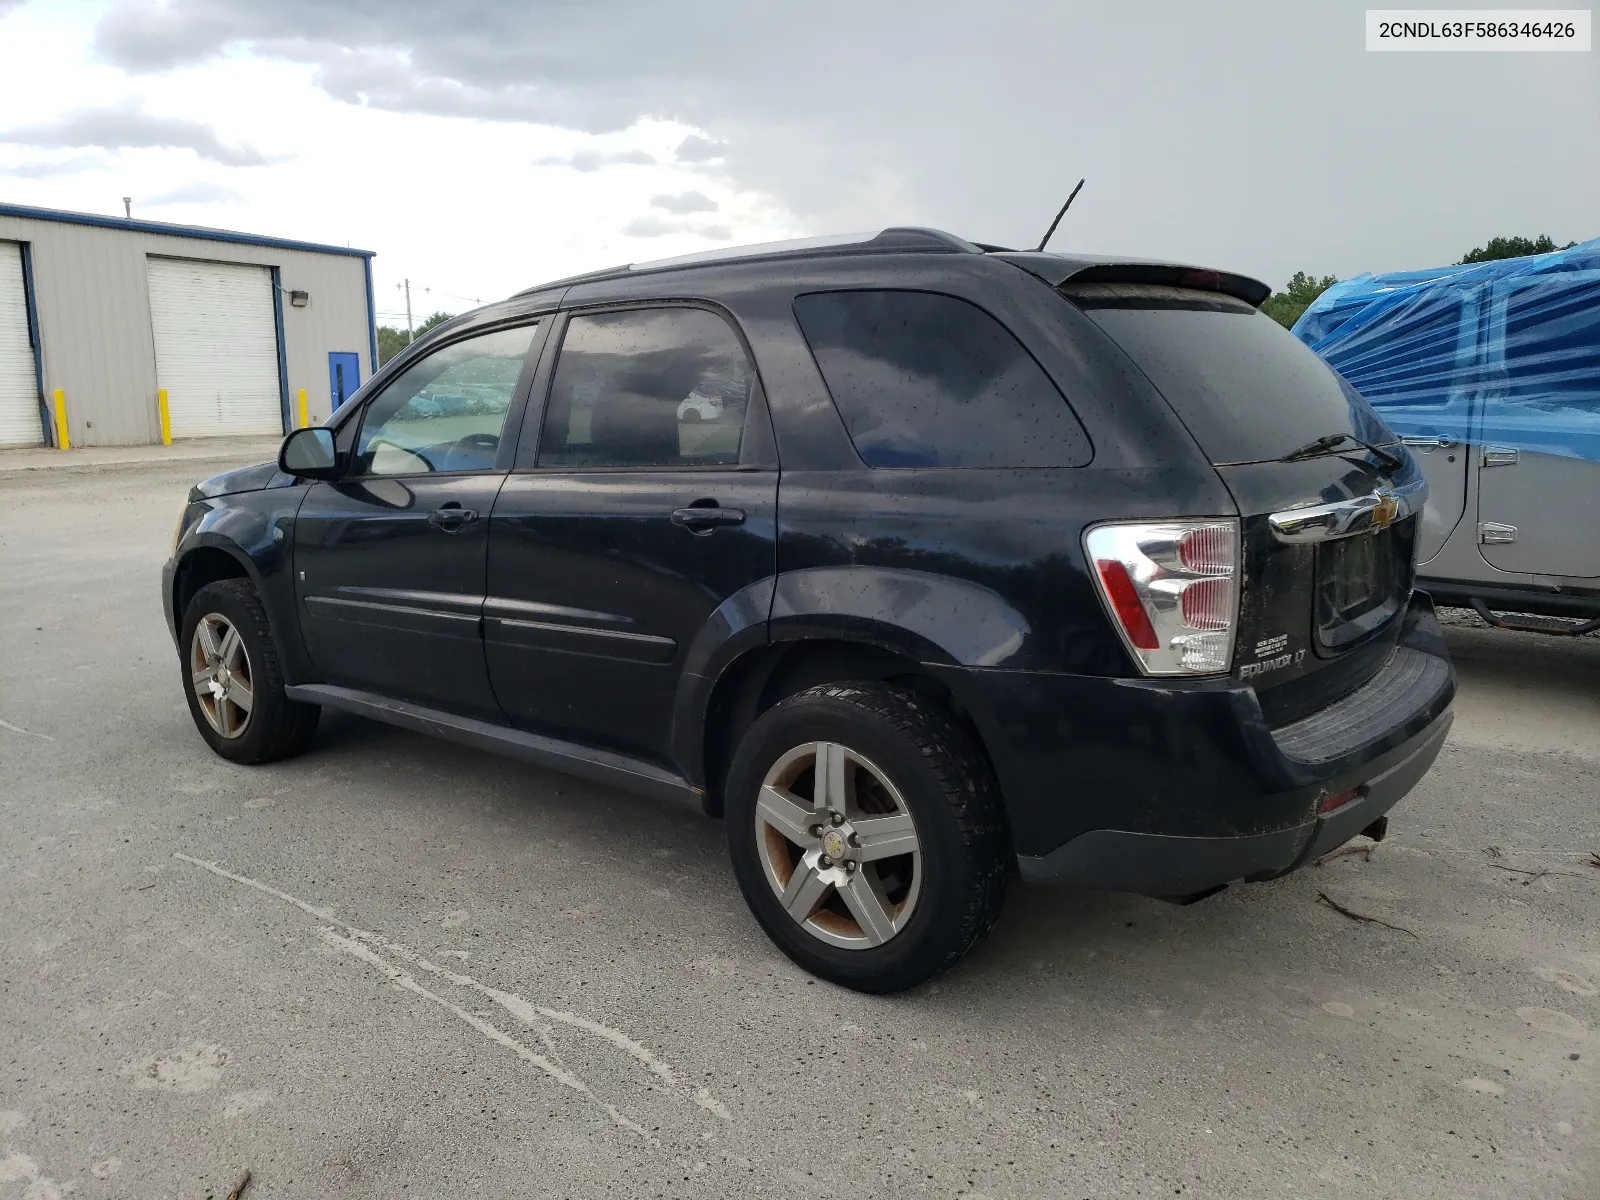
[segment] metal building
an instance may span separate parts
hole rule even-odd
[[[193,437],[282,433],[304,422],[319,423],[377,367],[370,251],[195,227],[0,204],[0,446],[146,444]]]

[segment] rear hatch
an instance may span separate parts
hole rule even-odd
[[[1123,350],[1167,400],[1221,476],[1240,508],[1243,543],[1243,585],[1231,673],[1256,687],[1270,723],[1279,726],[1323,707],[1366,681],[1382,667],[1397,640],[1414,581],[1416,523],[1424,485],[1412,459],[1374,411],[1348,383],[1278,324],[1246,302],[1213,291],[1146,283],[1069,281],[1059,289]],[[1379,510],[1355,522],[1363,532],[1324,539],[1316,530],[1274,530],[1271,516],[1346,502]],[[1401,498],[1393,508],[1386,499],[1392,492]]]

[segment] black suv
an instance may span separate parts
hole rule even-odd
[[[1414,533],[1426,486],[1406,450],[1345,381],[1256,308],[1270,289],[1244,276],[1159,263],[1005,251],[926,229],[894,228],[872,236],[785,243],[609,270],[534,289],[446,323],[389,363],[324,426],[291,433],[277,462],[219,475],[192,490],[163,579],[163,605],[182,657],[182,684],[201,736],[224,758],[254,764],[304,751],[325,706],[432,733],[723,816],[737,879],[758,921],[787,954],[816,974],[864,991],[907,988],[952,965],[992,927],[1010,875],[1184,900],[1292,870],[1362,832],[1382,836],[1386,814],[1431,765],[1449,728],[1455,679],[1428,597],[1413,591]]]

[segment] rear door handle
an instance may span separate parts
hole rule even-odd
[[[435,510],[428,518],[428,524],[446,533],[453,533],[476,521],[479,515],[476,510],[462,508],[459,503],[450,502]]]
[[[711,504],[690,506],[673,510],[671,517],[673,523],[684,527],[695,533],[708,533],[718,527],[743,525],[747,517],[743,509],[725,508]]]

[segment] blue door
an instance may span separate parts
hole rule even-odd
[[[331,411],[337,411],[355,392],[360,384],[359,354],[352,352],[329,352]]]

